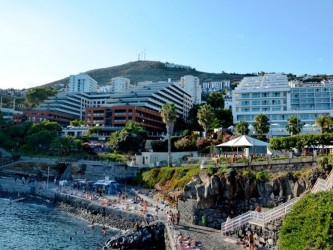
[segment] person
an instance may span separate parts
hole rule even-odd
[[[258,204],[257,204],[255,209],[257,220],[259,218],[259,214],[261,211],[261,206]]]
[[[178,209],[176,216],[177,225],[179,225],[180,219],[180,212]]]
[[[255,212],[260,213],[261,211],[261,206],[258,204],[257,203],[255,210]]]
[[[106,236],[106,230],[107,230],[105,225],[103,225],[102,228],[102,235],[105,236]]]
[[[249,244],[249,250],[254,250],[254,236],[252,231],[251,230],[248,236]]]

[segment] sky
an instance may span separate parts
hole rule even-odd
[[[138,60],[139,55],[143,59],[191,66],[197,70],[211,73],[232,72],[238,73],[269,72],[292,73],[297,75],[308,74],[333,74],[333,33],[332,22],[333,0],[327,0],[166,0],[4,0],[0,0],[0,88],[28,88],[40,85],[93,69],[115,66]]]

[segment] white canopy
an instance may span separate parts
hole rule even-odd
[[[259,140],[246,135],[243,135],[227,142],[218,145],[215,147],[252,147],[263,146],[268,147],[269,143],[262,141]]]

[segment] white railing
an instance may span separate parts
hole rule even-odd
[[[329,175],[326,179],[326,180],[319,178],[317,180],[311,191],[311,193],[317,193],[315,192],[325,191],[331,189],[333,185],[333,170],[332,170]]]
[[[264,225],[276,219],[278,219],[286,215],[292,208],[294,204],[301,198],[296,197],[276,207],[265,212],[260,213],[253,211],[249,211],[232,219],[221,224],[221,229],[222,235],[229,231],[231,231],[238,227],[250,222],[251,223],[264,227]],[[333,186],[333,169],[329,176],[325,179],[318,178],[315,184],[311,190],[311,193],[314,193],[331,189]]]

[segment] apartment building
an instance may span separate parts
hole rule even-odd
[[[68,88],[68,92],[96,92],[97,90],[97,86],[98,86],[97,82],[86,73],[81,73],[77,75],[70,75],[69,79]]]
[[[215,92],[220,91],[224,89],[230,89],[231,85],[231,81],[229,80],[224,80],[220,81],[206,82],[202,83],[202,91],[205,92]]]
[[[200,84],[199,78],[191,75],[186,75],[186,76],[180,78],[179,84],[185,91],[191,95],[193,103],[196,104],[201,104],[202,88]]]
[[[246,77],[242,80],[232,93],[232,108],[234,123],[242,121],[246,121],[252,125],[256,116],[263,113],[269,117],[271,124],[271,129],[268,135],[270,137],[287,135],[286,129],[287,121],[292,115],[296,115],[300,119],[303,124],[302,134],[311,134],[319,132],[319,128],[315,125],[315,121],[319,115],[324,115],[326,114],[333,115],[333,86],[332,82],[309,83],[293,82],[289,83],[286,75],[280,74],[267,74],[263,76]]]
[[[100,87],[99,90],[102,92],[121,92],[126,90],[129,89],[130,85],[130,79],[123,77],[114,77],[116,78],[112,78],[110,84],[105,86]]]

